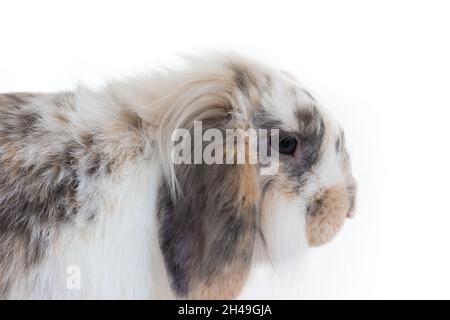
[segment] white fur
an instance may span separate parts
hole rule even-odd
[[[302,277],[308,267],[309,249],[306,237],[305,231],[306,225],[306,211],[305,202],[300,199],[290,200],[285,198],[277,192],[270,201],[271,204],[265,208],[264,217],[268,223],[264,224],[265,228],[264,231],[267,248],[263,247],[260,237],[256,243],[251,272],[248,281],[238,299],[272,299],[276,297],[279,299],[292,299],[301,295],[302,289]]]
[[[18,298],[46,299],[140,299],[170,297],[167,280],[164,273],[156,235],[155,212],[157,189],[160,174],[157,166],[147,161],[126,168],[117,181],[107,181],[101,187],[109,190],[100,202],[99,220],[94,224],[67,227],[61,234],[61,238],[51,245],[45,261],[32,271],[29,276],[21,281],[12,289],[11,296]],[[81,285],[79,289],[68,289],[67,282],[71,275],[67,273],[69,266],[79,266],[81,273]]]

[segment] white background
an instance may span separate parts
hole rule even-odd
[[[207,50],[234,50],[284,68],[297,76],[339,120],[345,129],[359,188],[358,214],[354,220],[348,222],[333,244],[312,251],[313,270],[308,274],[302,298],[450,298],[450,193],[449,154],[450,122],[450,5],[444,1],[230,1],[79,1],[0,1],[0,92],[15,91],[53,91],[73,88],[79,82],[95,87],[112,78],[144,71],[171,62],[178,53],[197,53]]]

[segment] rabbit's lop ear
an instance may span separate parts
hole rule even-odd
[[[173,290],[179,297],[197,299],[227,299],[237,297],[247,277],[252,256],[254,240],[257,227],[257,204],[259,197],[259,191],[256,180],[257,172],[255,166],[248,164],[182,164],[176,166],[176,175],[180,190],[180,196],[173,198],[166,182],[161,183],[159,198],[159,233],[160,245]]]

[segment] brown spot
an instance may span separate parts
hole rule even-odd
[[[262,79],[258,79],[255,73],[247,66],[236,63],[232,63],[231,67],[234,77],[234,83],[237,89],[245,95],[249,99],[253,106],[259,106],[261,99],[262,92],[264,85],[263,83],[265,79],[263,76]]]
[[[303,159],[304,167],[309,169],[316,163],[319,158],[321,151],[325,134],[325,125],[324,120],[315,106],[310,108],[302,108],[295,113],[298,120],[299,126],[300,152]]]
[[[239,294],[243,288],[248,277],[249,269],[246,264],[237,263],[233,263],[230,265],[224,267],[221,275],[216,275],[214,279],[210,281],[202,281],[192,287],[195,288],[191,295],[191,299],[202,300],[224,300],[235,299]]]
[[[6,125],[5,126],[11,135],[15,135],[19,137],[24,137],[32,133],[35,127],[35,125],[41,117],[38,113],[31,111],[26,110],[22,110],[15,114],[15,120],[14,127]]]
[[[98,173],[101,167],[102,162],[102,158],[100,154],[98,153],[94,153],[90,158],[88,162],[87,170],[86,171],[88,175],[94,175]]]
[[[81,142],[87,150],[89,150],[93,147],[94,143],[94,135],[90,133],[85,133],[80,136]]]
[[[5,162],[10,163],[14,161],[15,158],[16,160],[18,150],[17,149],[16,144],[12,142],[8,142],[2,145],[2,147],[1,159]]]
[[[350,204],[347,189],[340,186],[334,186],[326,189],[316,195],[309,207],[307,218],[307,234],[308,244],[313,247],[325,244],[331,241],[336,235],[342,226],[349,210]]]
[[[107,174],[112,174],[112,173],[117,165],[115,161],[113,160],[112,160],[108,162],[106,166],[106,170]]]
[[[121,113],[121,117],[123,121],[127,124],[130,129],[135,130],[141,131],[143,128],[143,121],[142,119],[136,112],[128,110],[126,110]]]
[[[257,172],[256,167],[248,163],[249,158],[246,158],[247,164],[241,166],[240,171],[240,175],[235,177],[237,180],[234,184],[239,186],[239,192],[242,196],[243,201],[242,206],[249,207],[253,205],[258,200],[260,196],[260,189],[255,187],[255,182],[257,178]]]
[[[34,94],[28,93],[9,93],[7,94],[0,94],[0,107],[5,106],[11,106],[17,108],[21,107],[23,105],[27,104],[30,99],[34,97]]]
[[[236,64],[232,64],[232,68],[234,75],[234,81],[237,88],[241,91],[247,95],[249,95],[250,87],[254,85],[255,81],[253,76],[249,71],[248,69],[242,66]]]
[[[36,125],[42,116],[31,109],[28,105],[28,100],[32,95],[20,94],[4,94],[0,96],[0,143],[5,143],[9,141],[13,141],[17,143],[22,139],[35,132]]]
[[[65,125],[69,123],[69,120],[67,116],[59,112],[55,114],[55,119],[62,124]]]

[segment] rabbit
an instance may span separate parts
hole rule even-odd
[[[326,244],[334,238],[346,219],[355,213],[356,186],[342,129],[317,101],[291,74],[235,54],[216,54],[190,58],[184,67],[111,82],[96,90],[80,86],[74,91],[51,93],[8,93],[0,95],[0,297],[4,299],[156,299],[165,297],[191,299],[236,299],[245,286],[250,270],[255,267],[254,253],[256,242],[262,243],[270,256],[272,248],[279,248],[271,234],[273,219],[283,219],[284,212],[273,211],[277,203],[299,203],[298,216],[306,222],[298,225],[297,233],[304,234],[310,247]],[[262,165],[245,160],[243,164],[173,163],[173,132],[181,128],[192,131],[194,122],[202,122],[206,128],[227,129],[276,129],[279,134],[278,143],[270,146],[278,156],[278,169],[275,173],[262,175]]]

